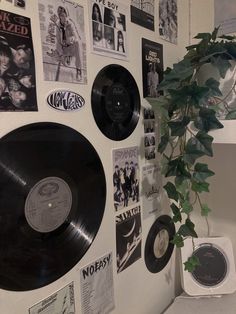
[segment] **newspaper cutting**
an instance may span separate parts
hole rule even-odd
[[[29,314],[57,314],[61,313],[66,314],[75,314],[75,308],[74,291],[74,287],[73,282],[66,286],[50,296],[35,305],[29,309]]]
[[[151,165],[147,165],[143,166],[142,171],[142,191],[143,213],[143,217],[144,219],[148,217],[152,214],[156,214],[159,211],[161,211],[161,190],[162,184],[160,166],[157,164],[149,164]]]
[[[109,253],[104,256],[100,258],[86,266],[82,268],[80,272],[81,294],[81,300],[82,314],[100,313],[105,314],[109,313],[113,310],[115,306],[114,299],[114,285],[113,280],[112,253]]]
[[[127,20],[126,14],[128,11],[128,6],[122,4],[118,1],[98,0],[93,0],[90,5],[91,41],[91,45],[93,52],[99,54],[120,59],[127,59],[128,53],[128,49],[127,26],[126,22]]]
[[[139,175],[138,152],[138,147],[130,147],[128,148],[117,149],[113,150],[113,177],[114,199],[114,206],[116,211],[117,211],[123,208],[139,202]]]
[[[159,34],[161,38],[174,44],[177,44],[178,29],[177,8],[177,0],[160,0],[159,3]]]
[[[46,0],[48,1],[39,0],[39,14],[41,35],[43,58],[44,79],[48,81],[57,81],[81,84],[87,84],[86,52],[86,42],[84,28],[84,8],[77,3],[67,0]]]
[[[131,0],[131,22],[135,23],[139,25],[154,31],[155,29],[155,17],[154,19],[155,13],[155,1],[153,0],[145,0],[147,1],[139,0]]]
[[[29,18],[6,11],[0,10],[0,111],[37,111],[36,81],[35,78],[35,64],[31,30],[31,22]]]
[[[141,257],[141,245],[142,233],[141,220],[140,205],[120,214],[116,216],[116,239],[117,261],[117,271],[118,273],[122,271],[135,262]]]

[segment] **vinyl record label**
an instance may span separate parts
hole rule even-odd
[[[173,251],[174,245],[170,241],[172,240],[175,233],[175,228],[173,223],[170,217],[166,215],[161,215],[163,216],[158,217],[150,229],[146,240],[145,249],[145,262],[147,267],[150,272],[155,273],[159,272],[166,266],[170,259]]]
[[[31,290],[42,287],[58,279],[74,267],[84,255],[92,243],[97,233],[101,223],[104,211],[106,196],[106,184],[104,170],[98,154],[90,142],[82,135],[72,128],[60,124],[43,122],[26,125],[13,131],[1,138],[0,143],[0,259],[0,288],[8,290],[19,291]]]
[[[120,65],[112,64],[103,68],[97,75],[93,84],[91,97],[92,109],[95,121],[101,132],[108,138],[116,141],[123,140],[130,136],[136,127],[139,119],[140,111],[140,99],[138,87],[133,77],[129,71]]]

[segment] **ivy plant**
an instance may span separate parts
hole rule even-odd
[[[211,210],[207,204],[202,201],[202,193],[209,192],[208,178],[215,174],[209,169],[207,163],[201,161],[201,157],[206,156],[213,157],[213,136],[208,133],[215,129],[224,128],[216,116],[219,103],[227,105],[219,87],[220,83],[216,78],[210,77],[204,82],[199,83],[198,74],[203,65],[210,64],[218,69],[220,78],[224,78],[228,69],[232,66],[231,62],[236,60],[236,41],[234,36],[218,36],[218,27],[211,33],[200,33],[195,37],[199,43],[186,47],[187,51],[182,60],[164,71],[164,77],[158,88],[162,96],[151,100],[152,105],[157,105],[161,113],[161,135],[158,150],[162,156],[161,165],[163,174],[168,179],[164,187],[170,200],[170,207],[173,214],[172,218],[177,228],[172,242],[178,247],[184,246],[185,237],[197,237],[194,223],[191,218],[191,213],[195,210],[200,210],[202,216],[207,216]],[[185,263],[185,270],[192,271],[200,262],[194,258],[190,258]],[[236,111],[229,111],[225,119],[236,118]],[[235,83],[230,91],[234,93]]]

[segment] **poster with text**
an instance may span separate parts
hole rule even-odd
[[[142,229],[141,224],[141,219],[140,206],[137,206],[120,214],[116,216],[116,241],[117,263],[117,273],[121,272],[128,267],[138,260],[141,256]]]
[[[114,295],[114,291],[112,259],[112,253],[109,253],[86,266],[81,269],[80,272],[81,296],[81,300],[82,314],[86,314],[97,313],[106,314],[111,312],[115,308]]]
[[[128,148],[117,149],[113,150],[113,177],[114,199],[114,206],[116,211],[117,211],[123,208],[139,202],[139,175],[138,152],[138,147],[130,147]]]
[[[48,81],[56,81],[81,84],[87,84],[86,50],[86,43],[84,27],[84,8],[77,3],[67,0],[46,0],[48,1],[39,0],[38,4],[40,24],[43,59],[44,80]]]
[[[128,6],[117,1],[99,0],[90,1],[90,17],[89,17],[91,33],[91,43],[92,51],[99,54],[120,59],[127,59],[128,53],[127,23],[127,19],[126,15],[128,11]]]
[[[215,17],[214,19],[215,27],[219,27],[220,26],[218,33],[218,35],[227,34],[236,32],[236,5],[235,0],[215,0],[214,3],[214,7]]]
[[[155,214],[161,210],[161,190],[162,184],[160,166],[157,164],[149,164],[151,165],[147,165],[143,166],[142,171],[142,192],[141,190],[143,209],[143,217],[144,219],[148,217],[152,214]]]
[[[155,18],[154,20],[155,12],[155,0],[145,0],[147,1],[139,0],[131,0],[131,22],[135,23],[139,25],[154,31],[155,29]]]
[[[177,44],[178,29],[177,8],[177,0],[160,0],[159,3],[159,34],[161,38],[165,40],[174,44]]]
[[[143,86],[143,98],[148,97],[157,98],[160,94],[157,89],[157,88],[163,77],[163,47],[161,44],[142,38],[142,64]]]
[[[29,314],[57,314],[61,313],[70,314],[75,314],[75,308],[74,291],[74,287],[73,282],[66,286],[50,296],[35,305],[29,309]]]
[[[31,24],[31,20],[27,17],[9,12],[0,10],[0,18],[1,22],[0,27],[0,54],[1,58],[0,67],[0,111],[37,111],[36,81],[35,74],[35,62],[33,45],[32,41]]]

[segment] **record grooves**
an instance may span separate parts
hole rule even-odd
[[[170,216],[166,215],[161,215],[163,216],[158,217],[151,227],[148,234],[145,245],[145,262],[147,267],[150,272],[155,273],[159,272],[166,266],[170,259],[173,251],[174,245],[170,241],[172,240],[175,233],[175,227],[172,221]]]
[[[133,77],[129,71],[120,65],[112,64],[103,68],[97,75],[93,84],[91,99],[93,115],[97,125],[103,134],[110,139],[118,141],[127,138],[134,130],[139,120],[140,108],[140,98],[137,85]]]
[[[104,211],[106,195],[106,182],[103,167],[99,157],[93,146],[86,138],[72,128],[57,123],[33,123],[17,129],[4,136],[0,141],[0,276],[0,288],[15,291],[25,291],[42,287],[56,280],[68,272],[83,256],[95,238],[101,223]]]

